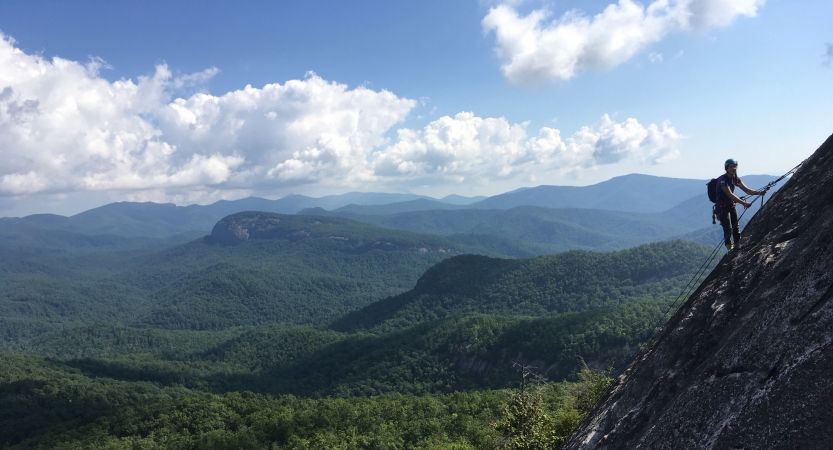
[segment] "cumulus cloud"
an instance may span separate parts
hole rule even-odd
[[[231,92],[218,96],[198,92],[186,98],[171,98],[171,92],[206,81],[218,71],[214,68],[195,74],[175,77],[165,65],[157,66],[153,75],[110,82],[98,75],[107,64],[98,58],[84,64],[55,57],[51,61],[37,55],[29,55],[16,48],[13,39],[0,35],[0,159],[0,195],[97,190],[185,189],[195,186],[220,186],[231,189],[324,179],[336,175],[343,181],[367,176],[364,160],[366,150],[385,143],[383,134],[408,114],[415,102],[385,91],[377,92],[361,87],[350,90],[342,84],[328,82],[311,73],[306,79]]]
[[[85,64],[58,58],[49,59],[21,52],[10,38],[0,36],[0,204],[30,195],[59,195],[84,192],[112,193],[122,200],[205,202],[253,195],[283,195],[297,187],[314,185],[345,188],[407,189],[417,183],[530,179],[543,173],[556,173],[633,159],[652,165],[674,157],[681,137],[670,124],[644,126],[634,118],[618,123],[608,116],[564,139],[558,129],[545,127],[529,134],[528,123],[513,124],[502,118],[482,118],[470,113],[442,117],[419,129],[402,128],[386,137],[411,112],[417,101],[360,86],[352,89],[310,73],[303,79],[213,95],[200,88],[217,72],[216,68],[176,77],[166,65],[159,65],[151,75],[109,82],[98,73],[108,65],[95,57]],[[191,90],[192,94],[178,97],[174,94]]]
[[[584,126],[570,137],[563,139],[559,130],[543,126],[534,137],[527,134],[527,124],[510,124],[505,118],[480,118],[469,112],[462,112],[453,117],[446,116],[430,123],[421,130],[399,129],[396,143],[375,154],[372,161],[374,173],[380,177],[403,179],[442,179],[453,182],[468,180],[479,182],[521,176],[527,179],[554,172],[568,172],[576,169],[617,163],[625,159],[636,159],[645,164],[658,164],[679,156],[678,146],[682,136],[668,123],[644,126],[632,117],[619,124],[605,114],[594,126]]]
[[[495,33],[497,42],[496,53],[503,62],[501,70],[510,83],[533,84],[549,81],[557,82],[572,79],[581,69],[609,69],[624,62],[649,45],[658,41],[670,33],[700,30],[705,28],[727,26],[740,16],[754,17],[766,0],[655,0],[646,7],[632,0],[620,0],[615,4],[610,4],[599,14],[589,17],[577,10],[570,11],[555,19],[547,9],[536,10],[522,17],[513,6],[505,3],[492,8],[481,23],[485,31]]]
[[[221,96],[199,93],[187,99],[177,98],[160,111],[160,128],[164,136],[177,144],[186,155],[198,152],[221,153],[231,150],[244,160],[239,171],[229,179],[229,184],[236,186],[296,184],[337,178],[343,183],[370,177],[364,163],[368,150],[384,143],[384,133],[406,117],[415,104],[414,100],[402,99],[387,91],[378,92],[362,87],[349,90],[346,85],[328,82],[312,73],[304,80],[293,80],[282,84],[271,84],[259,89],[250,86]]]
[[[111,83],[97,75],[105,64],[96,58],[85,65],[59,58],[49,61],[37,55],[27,55],[15,47],[11,39],[0,36],[0,157],[4,162],[0,168],[0,192],[6,194],[115,189],[135,189],[223,182],[243,160],[235,154],[212,153],[180,155],[176,144],[162,139],[162,133],[147,117],[155,116],[167,99],[165,89],[169,84],[181,85],[192,80],[175,78],[165,66],[158,66],[153,76],[139,77],[137,82],[122,80]]]

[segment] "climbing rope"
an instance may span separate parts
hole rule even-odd
[[[724,242],[722,237],[705,261],[700,267],[675,299],[671,303],[668,308],[655,324],[649,333],[648,338],[644,341],[647,345],[656,334],[659,327],[664,324],[669,313],[679,307],[678,303],[681,299],[686,298],[690,295],[695,287],[699,285],[700,279],[719,252],[721,246]],[[760,195],[762,201],[761,207],[763,207],[763,198],[767,191],[789,176],[795,173],[809,158],[809,157],[803,161],[782,176],[758,190],[761,194],[750,194],[739,198],[744,200]],[[637,347],[637,349],[624,366],[625,369],[633,362],[640,352],[641,348]],[[744,210],[738,219],[738,224],[749,209],[744,207]]]
[[[743,200],[753,197],[757,195],[761,195],[761,198],[771,188],[787,177],[793,174],[804,164],[811,158],[809,156],[808,158],[799,163],[799,164],[783,175],[777,179],[769,183],[761,189],[758,190],[764,192],[761,194],[751,194],[740,197]]]

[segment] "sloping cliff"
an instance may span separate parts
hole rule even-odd
[[[833,251],[833,139],[832,135],[748,224],[743,233],[742,248],[735,254],[726,255],[703,283],[627,369],[561,449],[728,449],[833,448]]]

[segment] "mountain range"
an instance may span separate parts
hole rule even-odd
[[[403,442],[422,448],[489,448],[497,437],[490,426],[508,398],[505,389],[516,385],[518,363],[549,381],[548,411],[562,415],[590,367],[621,367],[669,311],[688,280],[693,280],[711,248],[672,238],[681,235],[708,242],[720,228],[708,223],[709,205],[700,180],[673,181],[650,209],[643,203],[662,178],[631,175],[586,188],[537,187],[504,194],[497,200],[362,194],[315,199],[293,196],[276,201],[256,198],[184,207],[146,203],[115,203],[70,217],[47,215],[0,219],[0,378],[0,442],[13,448],[124,448],[180,444],[184,448],[335,448],[351,438],[356,447],[399,448]],[[355,435],[332,438],[333,417],[343,418],[341,428],[352,426],[357,415],[344,409],[358,403],[374,421]],[[412,423],[397,419],[388,428],[401,437],[380,433],[391,414],[375,412],[383,405],[389,411],[410,411]],[[297,440],[302,428],[311,432],[303,445]],[[425,405],[448,405],[426,413]]]
[[[710,205],[704,193],[705,181],[675,179],[632,174],[585,187],[546,186],[523,189],[488,198],[449,196],[439,200],[408,194],[352,193],[315,198],[293,195],[277,200],[250,198],[233,201],[220,201],[206,206],[123,202],[110,204],[69,217],[47,214],[32,215],[21,218],[0,218],[0,248],[44,252],[81,252],[161,248],[182,243],[207,234],[221,217],[243,211],[252,211],[346,217],[384,227],[446,236],[449,240],[471,247],[484,254],[522,257],[573,249],[613,250],[658,240],[681,238],[707,243],[715,241],[719,228],[709,225]],[[761,186],[775,177],[749,176],[744,178],[749,186]]]

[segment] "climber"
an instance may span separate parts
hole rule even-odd
[[[750,189],[745,185],[737,175],[738,162],[734,159],[728,159],[724,165],[726,173],[717,178],[716,182],[715,203],[715,211],[722,227],[724,232],[724,243],[728,251],[739,248],[740,234],[737,212],[735,206],[736,203],[740,203],[746,208],[750,207],[751,203],[745,201],[735,195],[734,192],[735,185],[739,187],[745,192],[750,195],[761,195],[765,192]],[[734,246],[732,243],[732,236],[734,239]]]

